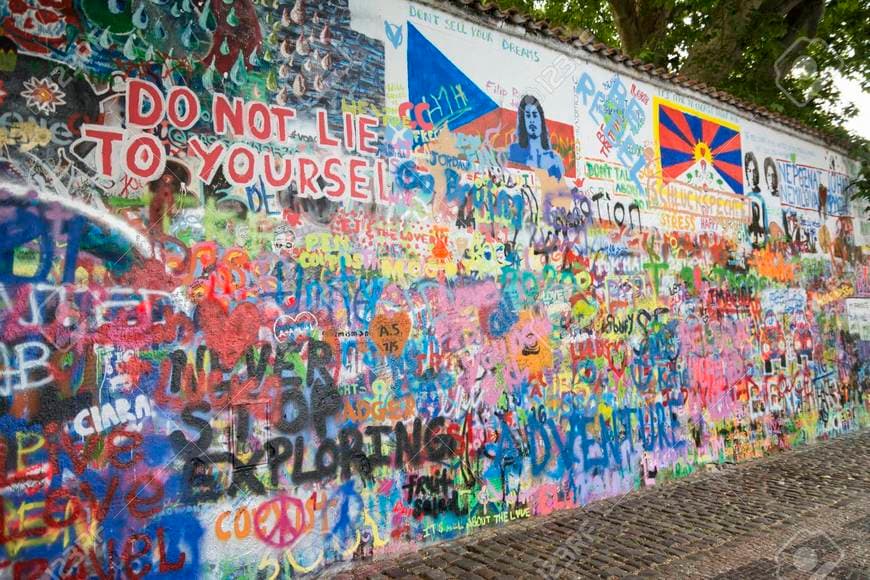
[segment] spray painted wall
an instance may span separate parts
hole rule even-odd
[[[405,1],[17,0],[0,7],[0,329],[1,575],[20,577],[142,577],[159,575],[264,578],[301,574],[474,532],[477,528],[545,514],[684,475],[706,463],[739,460],[861,427],[867,420],[870,272],[861,252],[863,225],[850,212],[843,189],[856,167],[839,153],[738,115],[726,106],[576,58],[476,20]]]

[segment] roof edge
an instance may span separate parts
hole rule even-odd
[[[807,134],[840,149],[842,153],[848,153],[854,144],[849,140],[820,129],[812,127],[791,117],[774,112],[761,105],[749,102],[706,84],[631,57],[620,50],[611,47],[597,40],[591,32],[584,30],[580,33],[569,33],[562,27],[552,25],[549,21],[535,18],[531,15],[515,8],[502,9],[493,2],[481,0],[412,0],[434,7],[452,6],[461,11],[523,28],[531,36],[542,36],[544,40],[556,41],[570,48],[579,49],[606,59],[628,70],[635,69],[674,86],[700,93],[749,114],[753,120],[765,119],[796,131],[805,138]]]

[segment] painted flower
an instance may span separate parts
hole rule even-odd
[[[7,97],[8,93],[5,89],[3,80],[0,80],[0,105],[1,107],[4,102],[6,97]]]
[[[39,79],[32,77],[29,81],[25,81],[24,86],[27,89],[20,94],[27,99],[27,106],[36,108],[37,110],[46,114],[55,113],[57,106],[66,104],[65,98],[65,94],[56,83],[47,78]]]

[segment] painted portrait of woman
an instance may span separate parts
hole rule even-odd
[[[760,193],[760,182],[759,165],[753,152],[747,152],[744,158],[744,168],[746,181],[752,193]]]
[[[771,195],[777,197],[779,196],[778,187],[778,171],[772,157],[765,157],[764,164],[765,182],[768,190]]]
[[[147,184],[151,197],[148,210],[149,220],[149,232],[153,234],[165,233],[166,218],[171,218],[176,212],[176,196],[184,192],[190,184],[190,173],[184,164],[174,160],[167,160],[164,171],[160,177]]]
[[[546,126],[544,113],[541,105],[537,98],[531,95],[526,95],[520,100],[517,117],[516,141],[510,145],[508,158],[511,162],[547,170],[548,174],[557,179],[561,179],[564,174],[563,162],[558,153],[551,149],[548,131]]]

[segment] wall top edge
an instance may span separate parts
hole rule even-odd
[[[636,80],[646,82],[707,104],[723,108],[749,121],[782,131],[799,139],[832,148],[840,154],[849,155],[850,142],[805,124],[793,118],[773,112],[766,108],[743,100],[729,93],[633,58],[618,50],[596,40],[592,34],[586,31],[579,34],[569,34],[561,27],[555,26],[544,20],[537,20],[516,9],[502,10],[495,5],[477,0],[412,0],[416,3],[498,29],[503,32],[585,61]]]

